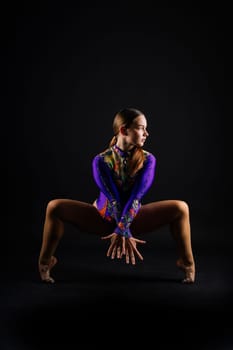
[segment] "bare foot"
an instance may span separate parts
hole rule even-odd
[[[185,272],[185,277],[182,281],[182,282],[187,284],[194,283],[195,279],[195,266],[193,262],[193,264],[188,266],[183,263],[182,259],[178,259],[176,263],[177,267],[181,269],[181,270]]]
[[[48,265],[40,264],[39,262],[39,270],[40,276],[42,280],[43,281],[49,283],[54,283],[55,281],[50,275],[50,273],[51,269],[55,266],[57,262],[57,258],[54,256],[52,256],[49,264]]]

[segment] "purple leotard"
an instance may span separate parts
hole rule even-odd
[[[143,166],[133,177],[127,176],[127,162],[130,156],[130,152],[123,151],[115,145],[95,156],[92,163],[93,175],[95,181],[101,192],[95,202],[96,207],[103,218],[108,221],[112,221],[115,220],[116,224],[115,233],[120,234],[126,237],[131,237],[130,225],[138,212],[140,208],[142,198],[151,186],[154,179],[156,163],[156,159],[150,152],[143,150],[145,158]]]

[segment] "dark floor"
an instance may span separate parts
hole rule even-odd
[[[166,229],[146,235],[147,244],[140,247],[144,257],[144,262],[138,262],[136,266],[128,266],[122,261],[116,260],[112,261],[105,257],[107,242],[100,241],[98,237],[75,233],[70,227],[57,251],[59,262],[54,269],[55,284],[47,285],[40,282],[37,270],[38,239],[33,242],[31,253],[23,255],[23,265],[18,265],[22,257],[16,255],[17,248],[12,252],[13,262],[10,258],[2,274],[1,289],[1,350],[15,349],[19,350],[50,349],[65,345],[68,350],[72,346],[83,349],[90,347],[95,348],[125,347],[125,342],[134,346],[143,346],[143,348],[168,349],[172,348],[227,350],[233,349],[233,334],[231,304],[233,287],[231,265],[231,248],[227,240],[228,234],[226,230],[219,235],[219,227],[211,228],[197,223],[193,229],[193,245],[196,261],[196,283],[192,285],[181,284],[182,272],[177,269],[174,264],[176,257],[174,243]]]

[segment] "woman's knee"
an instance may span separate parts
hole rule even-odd
[[[62,205],[62,200],[58,199],[53,199],[55,200],[50,200],[47,205],[47,210],[46,208],[47,215],[53,215],[58,216]]]
[[[176,200],[175,202],[175,206],[178,214],[182,216],[188,216],[189,214],[189,207],[188,203],[182,200]]]

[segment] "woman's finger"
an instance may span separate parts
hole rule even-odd
[[[125,243],[126,245],[125,241],[125,237],[123,237],[125,236],[121,237],[121,258],[123,254],[124,256],[126,254],[126,250]]]
[[[107,252],[107,256],[109,257],[112,253],[112,251],[116,243],[116,241],[117,237],[115,236],[113,236],[112,239],[111,243]]]
[[[133,248],[137,256],[140,260],[143,260],[143,257],[140,253],[136,247],[136,246]]]
[[[136,246],[135,239],[130,238],[129,240],[129,244],[133,250],[136,254],[139,259],[142,260],[143,260],[143,257],[138,250]]]
[[[129,242],[128,246],[129,256],[131,260],[132,265],[135,265],[136,261],[135,260],[134,250],[131,244]]]
[[[130,261],[129,256],[129,250],[127,247],[125,251],[126,264],[129,264]]]
[[[115,234],[116,233],[111,233],[113,234],[110,234],[106,236],[102,236],[101,239],[103,240],[112,238]]]
[[[116,250],[117,248],[115,244],[112,250],[111,257],[111,259],[114,259],[116,255]]]
[[[144,244],[147,242],[145,240],[141,240],[134,238],[133,238],[136,243],[140,243]]]

